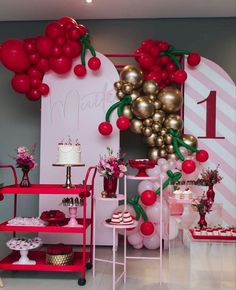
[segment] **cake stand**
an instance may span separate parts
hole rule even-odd
[[[73,188],[76,186],[72,185],[71,178],[71,167],[82,167],[86,165],[84,164],[58,164],[56,163],[51,165],[61,167],[66,167],[66,181],[64,185],[63,186],[63,187],[68,189]]]
[[[13,264],[20,265],[35,265],[37,261],[31,260],[28,258],[28,254],[29,250],[35,249],[42,245],[42,240],[39,238],[30,239],[22,238],[13,238],[7,242],[7,246],[12,250],[19,251],[21,256],[19,260],[15,262],[13,262]]]
[[[146,169],[149,169],[154,168],[157,163],[156,160],[142,159],[137,159],[135,160],[129,160],[129,163],[132,168],[138,169],[138,174],[137,172],[136,177],[148,177],[148,174],[146,173]]]
[[[78,223],[76,219],[77,215],[77,210],[79,206],[75,206],[76,205],[72,206],[67,206],[69,209],[70,220],[69,220],[68,224],[63,227],[83,227],[82,225]]]

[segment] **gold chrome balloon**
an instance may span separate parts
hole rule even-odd
[[[140,96],[140,93],[137,91],[132,91],[132,93],[130,95],[132,99],[132,101],[133,101]]]
[[[159,132],[161,130],[162,126],[159,122],[156,122],[152,124],[152,131],[155,133]]]
[[[144,142],[150,147],[155,147],[157,135],[156,135],[154,132],[151,136],[147,137],[144,138]]]
[[[162,104],[162,110],[167,113],[175,113],[179,111],[181,107],[183,102],[183,98],[182,94],[177,88],[171,87],[166,87],[160,91],[158,95],[158,97],[160,101]]]
[[[143,84],[143,88],[142,86],[144,94],[148,95],[151,94],[157,94],[159,90],[159,85],[153,80],[146,80]]]
[[[172,143],[172,139],[173,139],[171,135],[170,134],[166,134],[162,137],[164,137],[164,143],[167,145],[171,145]]]
[[[123,115],[130,119],[134,118],[133,117],[133,114],[131,110],[131,106],[129,105],[125,105],[123,109]]]
[[[130,126],[129,128],[133,133],[138,134],[142,134],[142,131],[143,125],[141,120],[134,118],[130,121]]]
[[[173,145],[166,145],[166,150],[168,154],[171,154],[175,152],[174,147]]]
[[[116,90],[120,90],[123,84],[123,82],[122,81],[118,81],[114,83],[114,86]]]
[[[156,110],[152,117],[154,122],[158,122],[162,124],[164,122],[165,118],[165,113],[161,110]]]
[[[157,110],[161,109],[162,104],[161,104],[160,100],[157,99],[156,98],[153,102],[155,109],[156,110]],[[150,96],[149,95],[149,97],[150,97]]]
[[[160,148],[162,149],[159,149],[159,157],[164,158],[168,157],[167,156],[167,153],[165,149],[164,148]]]
[[[149,93],[148,98],[153,102],[157,99],[156,95],[150,94]]]
[[[144,76],[142,70],[135,66],[131,65],[127,65],[121,70],[120,75],[120,79],[123,81],[130,83],[134,86],[135,89],[141,87],[141,84],[142,86],[144,80]]]
[[[153,147],[154,148],[150,148],[148,151],[148,158],[152,160],[158,160],[159,154],[158,155],[159,151],[157,147]]]
[[[170,114],[170,116],[169,114],[165,120],[164,125],[164,127],[168,128],[166,129],[171,128],[175,130],[179,130],[178,131],[182,129],[183,127],[183,122],[180,116],[175,114]]]
[[[156,146],[159,147],[163,146],[164,145],[164,141],[162,136],[157,136],[156,141]]]
[[[160,132],[159,131],[159,135],[163,136],[167,133],[167,129],[166,128],[162,128]]]
[[[128,95],[132,93],[130,92],[132,92],[134,88],[132,84],[130,83],[125,83],[122,85],[122,89],[121,89],[123,93],[127,95],[128,93]]]
[[[148,137],[152,135],[152,131],[151,127],[143,127],[142,132],[142,134],[146,137]]]
[[[120,90],[117,90],[116,95],[118,99],[122,99],[123,98],[125,94]]]
[[[198,141],[196,137],[190,134],[184,134],[182,137],[183,141],[187,144],[195,148],[197,148],[198,144]],[[188,154],[191,155],[192,155],[192,151],[188,150]]]
[[[153,123],[153,119],[152,118],[148,118],[144,120],[143,121],[143,125],[147,127],[151,127]]]
[[[145,119],[151,117],[154,113],[154,107],[153,103],[149,100],[147,96],[141,96],[139,97],[133,101],[132,106],[132,111],[135,116],[140,119]]]
[[[179,159],[177,155],[174,153],[170,154],[168,154],[167,157],[168,161],[170,159],[178,160]]]

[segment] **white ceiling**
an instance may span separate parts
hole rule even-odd
[[[142,18],[169,18],[202,17],[236,17],[236,0],[93,0],[93,4],[86,4],[84,0],[0,0],[0,21],[13,21],[36,20],[52,20],[61,18],[63,16],[70,16],[78,20],[81,19],[107,19]]]

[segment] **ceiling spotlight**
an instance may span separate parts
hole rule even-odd
[[[86,3],[89,4],[93,2],[93,0],[85,0]]]

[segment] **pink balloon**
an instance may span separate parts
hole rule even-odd
[[[149,220],[155,223],[159,223],[160,221],[160,202],[159,200],[155,202],[155,204],[149,207],[147,207],[146,211],[147,217],[148,215]],[[163,218],[162,216],[163,222],[167,222],[169,218],[169,212],[168,207],[166,201],[163,201]]]
[[[163,158],[160,158],[158,161],[158,165],[162,165],[167,163],[167,160]]]
[[[128,241],[131,245],[137,245],[143,242],[143,237],[138,233],[134,233],[136,234],[129,235],[127,239]]]
[[[179,149],[182,154],[184,158],[185,160],[188,155],[188,150],[184,147],[180,146]]]
[[[158,181],[154,181],[152,182],[153,184],[153,190],[155,191],[160,187],[160,183]]]
[[[158,249],[160,246],[160,240],[159,235],[156,234],[150,237],[145,237],[143,240],[143,244],[146,248],[151,250]]]
[[[162,173],[166,173],[170,168],[168,161],[167,163],[160,165],[160,169]]]
[[[141,194],[146,190],[153,190],[153,184],[152,182],[147,180],[145,180],[141,181],[138,185],[138,193]]]
[[[170,169],[172,170],[176,168],[176,160],[172,159],[169,159],[168,162]]]
[[[154,168],[148,169],[146,171],[149,176],[152,177],[158,176],[160,173],[160,168],[157,164]]]
[[[137,249],[141,249],[143,247],[143,243],[141,242],[142,243],[133,245],[133,248]]]

